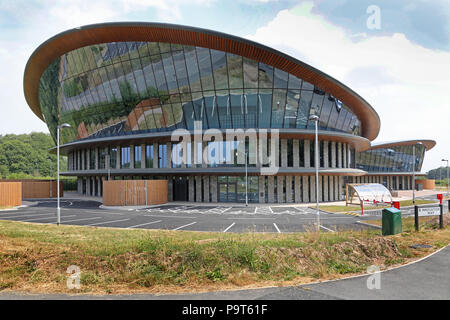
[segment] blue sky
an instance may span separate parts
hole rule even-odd
[[[77,26],[108,21],[148,21],[174,23],[211,29],[247,38],[268,45],[306,62],[340,80],[364,97],[379,113],[382,123],[380,134],[376,141],[421,138],[431,138],[437,140],[437,147],[428,153],[424,166],[425,171],[441,164],[441,157],[450,157],[450,136],[447,129],[450,116],[450,81],[450,0],[426,0],[316,0],[304,1],[278,0],[108,0],[0,0],[0,65],[3,71],[0,77],[0,86],[9,89],[0,91],[1,106],[3,115],[0,119],[0,134],[39,131],[47,131],[46,125],[30,112],[24,99],[22,84],[24,67],[30,55],[41,43],[58,33]],[[380,29],[369,29],[366,23],[369,15],[366,8],[375,4],[380,10]],[[431,115],[438,115],[437,119],[431,122]]]

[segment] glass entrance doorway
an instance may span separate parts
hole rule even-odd
[[[232,182],[228,182],[226,183],[219,183],[219,201],[222,202],[237,202],[237,184]]]

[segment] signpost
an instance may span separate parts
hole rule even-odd
[[[416,231],[419,231],[419,217],[439,216],[439,225],[440,229],[443,229],[443,205],[439,203],[439,206],[427,207],[421,207],[415,206],[415,227]]]

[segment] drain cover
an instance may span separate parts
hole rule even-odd
[[[421,244],[414,244],[408,247],[411,247],[409,248],[417,249],[428,248],[432,248],[432,246],[431,245]]]

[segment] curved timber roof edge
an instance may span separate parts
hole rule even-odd
[[[381,142],[372,144],[370,149],[376,149],[393,147],[398,146],[408,146],[418,144],[418,143],[422,143],[425,147],[428,152],[431,149],[436,145],[436,141],[432,140],[421,139],[418,139],[414,140],[395,141],[389,142]]]
[[[140,22],[115,22],[89,25],[76,28],[60,33],[43,43],[33,52],[26,65],[24,75],[24,92],[26,101],[32,110],[40,119],[44,120],[39,103],[39,85],[40,77],[53,60],[66,53],[81,47],[101,43],[127,41],[143,41],[166,42],[203,47],[229,52],[268,64],[290,73],[305,80],[336,97],[347,105],[356,115],[362,123],[362,136],[372,141],[377,137],[380,129],[380,119],[377,113],[368,102],[344,84],[315,68],[290,56],[271,48],[249,40],[219,32],[198,28],[172,24]]]

